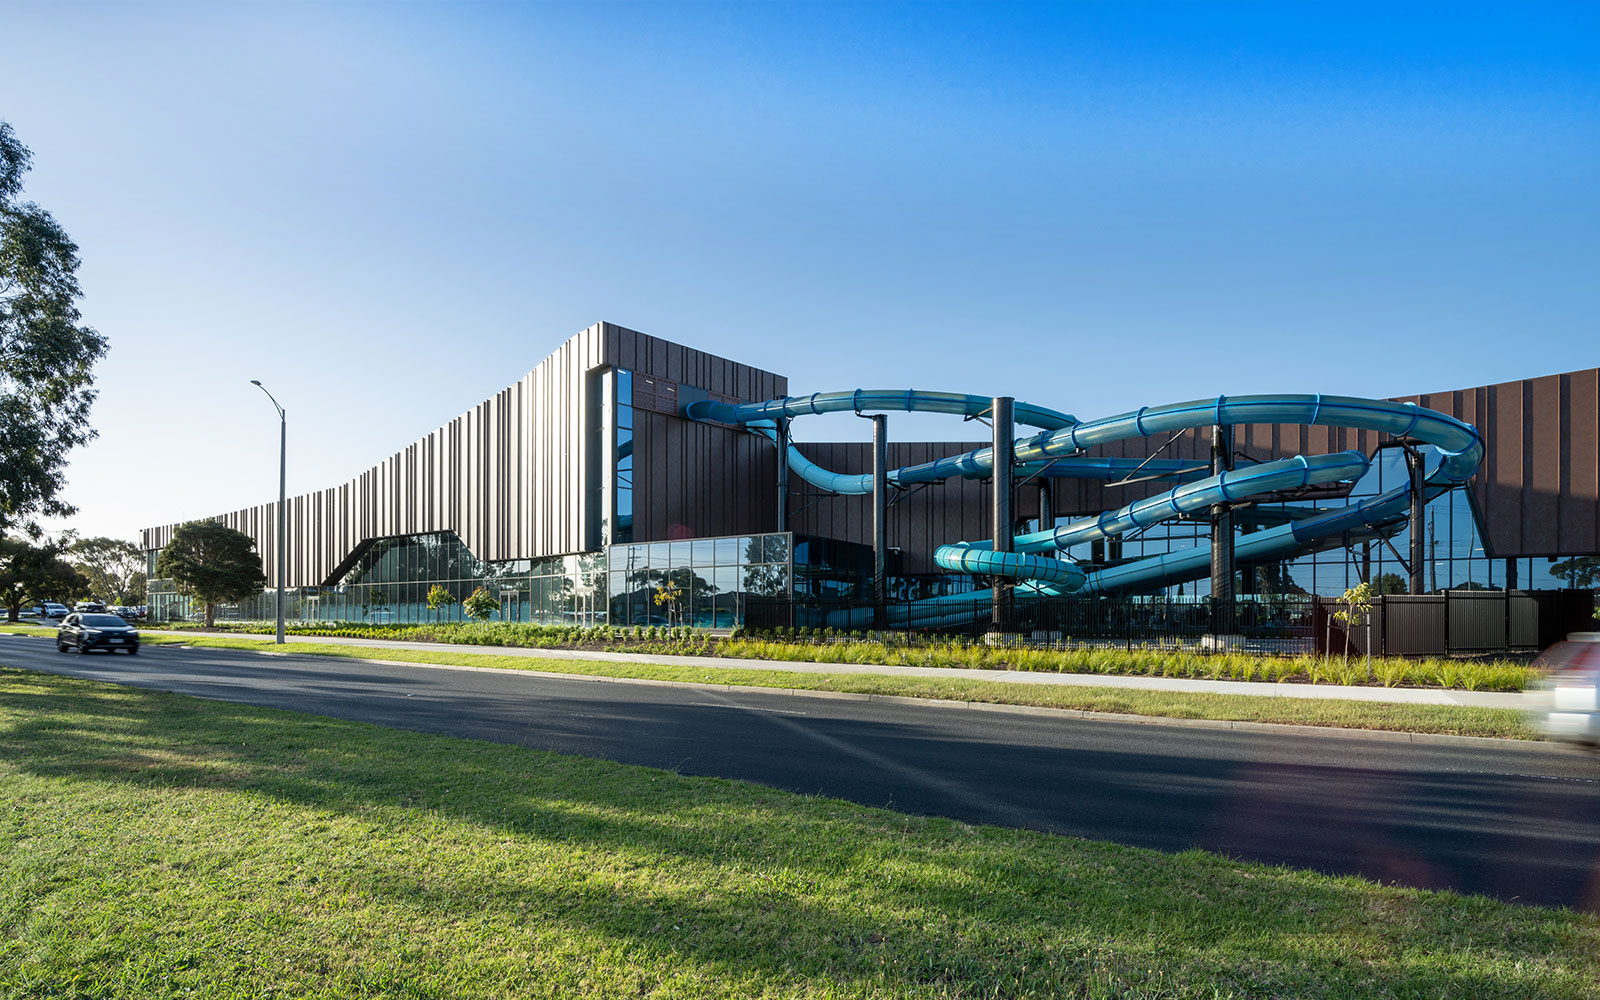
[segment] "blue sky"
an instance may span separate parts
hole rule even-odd
[[[341,482],[518,378],[565,338],[602,318],[788,374],[793,392],[887,385],[1013,395],[1088,417],[1220,392],[1317,391],[1379,396],[1452,388],[1600,365],[1600,62],[1600,8],[1590,5],[1129,4],[1040,6],[310,4],[92,5],[10,3],[1,12],[0,114],[36,153],[28,189],[81,243],[87,319],[112,340],[95,415],[102,438],[75,454],[69,492],[80,531],[132,537],[138,527],[275,497],[276,415],[247,381],[259,377],[290,410],[290,492]],[[890,433],[917,438],[967,437],[961,425],[898,416]],[[802,429],[813,438],[863,434],[849,418]]]

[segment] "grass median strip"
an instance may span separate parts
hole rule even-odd
[[[575,660],[461,652],[298,642],[287,648],[294,653],[600,676],[815,691],[861,693],[1189,719],[1256,722],[1468,736],[1534,739],[1538,736],[1520,711],[1466,706],[1407,705],[1386,703],[1035,684],[939,677],[718,668],[673,664]],[[200,647],[270,650],[271,641],[242,637],[165,636],[150,632],[146,642],[177,642]]]
[[[0,996],[9,997],[589,997],[1594,997],[1600,994],[1600,921],[1596,917],[1244,863],[1194,851],[1176,855],[896,813],[726,781],[0,668]]]

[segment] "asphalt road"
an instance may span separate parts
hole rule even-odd
[[[1357,737],[1212,730],[889,702],[543,678],[513,671],[476,671],[378,664],[352,659],[147,646],[140,654],[59,655],[49,639],[0,636],[0,664],[228,700],[755,782],[907,811],[1053,832],[1166,850],[1199,847],[1236,857],[1600,912],[1600,757],[1561,747],[1424,745]]]

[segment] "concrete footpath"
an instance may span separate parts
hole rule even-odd
[[[559,671],[559,661],[591,661],[752,670],[956,678],[1020,684],[1068,685],[1181,692],[1344,700],[1409,704],[1448,705],[1520,709],[1527,706],[1528,695],[1515,692],[1478,692],[1422,688],[1395,688],[1089,674],[1083,674],[797,661],[489,646],[335,637],[285,636],[288,644],[312,643],[366,648],[488,654],[551,661],[549,669]],[[194,631],[177,632],[151,631],[169,637],[260,638],[258,634]]]

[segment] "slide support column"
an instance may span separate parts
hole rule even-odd
[[[781,417],[777,422],[777,522],[776,531],[786,533],[789,529],[789,473],[790,419]]]
[[[991,413],[993,430],[992,511],[992,536],[994,552],[1011,552],[1013,548],[1014,529],[1012,508],[1014,428],[1014,397],[993,397]],[[992,631],[1009,632],[1013,626],[1011,581],[1001,577],[993,577]]]
[[[1426,560],[1423,518],[1425,505],[1424,498],[1424,464],[1422,454],[1418,449],[1407,445],[1405,451],[1410,479],[1411,496],[1408,528],[1410,536],[1409,552],[1410,572],[1408,592],[1413,595],[1423,594],[1425,589],[1424,564]]]
[[[1234,527],[1232,510],[1227,502],[1214,504],[1210,509],[1211,541],[1212,633],[1220,635],[1232,635],[1235,631],[1235,599],[1234,584],[1235,576]],[[1233,468],[1231,427],[1219,424],[1212,427],[1212,474],[1220,474]]]
[[[886,604],[887,600],[886,560],[887,546],[887,474],[888,473],[886,415],[872,415],[873,435],[872,541],[873,549],[873,587],[875,627],[881,629],[887,626]]]

